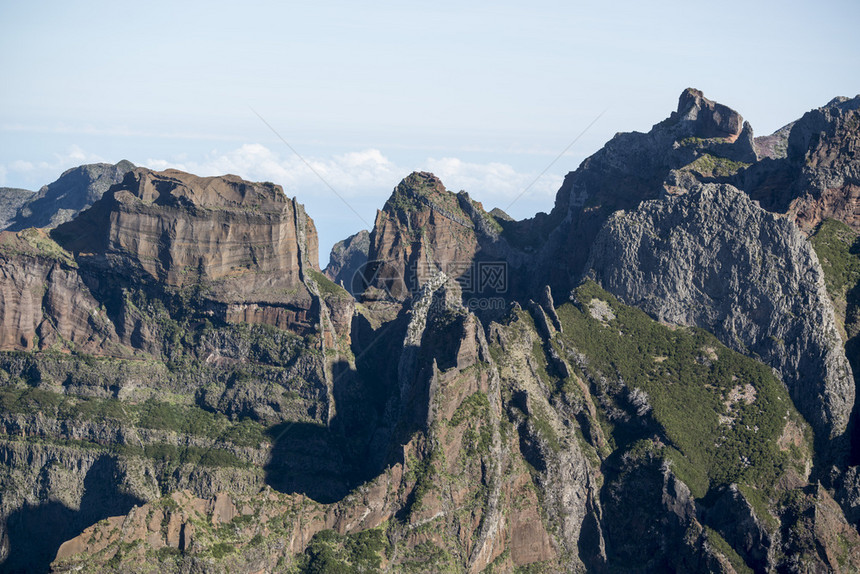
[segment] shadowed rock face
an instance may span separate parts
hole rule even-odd
[[[323,273],[336,284],[341,285],[354,295],[353,280],[356,274],[368,260],[368,254],[370,247],[370,233],[366,230],[362,230],[357,233],[335,244],[331,251],[329,262]]]
[[[856,231],[860,231],[860,96],[850,99],[836,98],[823,107],[808,112],[791,126],[783,157],[763,161],[746,170],[740,179],[740,185],[767,210],[791,214],[802,231],[811,232],[823,219],[832,218],[842,221]]]
[[[9,222],[8,230],[17,231],[32,227],[43,227],[52,228],[69,221],[96,201],[114,184],[121,182],[126,173],[136,166],[124,159],[116,164],[103,163],[84,165],[67,170],[54,182],[43,187],[20,207],[15,215]]]
[[[4,229],[11,223],[17,212],[27,201],[33,198],[34,194],[30,190],[4,187],[0,187],[0,229]]]
[[[741,191],[727,185],[706,184],[680,196],[645,202],[636,211],[615,213],[595,240],[589,267],[607,290],[663,321],[675,324],[700,326],[716,334],[726,345],[758,354],[762,360],[779,370],[797,407],[812,424],[821,450],[837,451],[847,445],[839,439],[846,430],[854,399],[852,372],[845,356],[817,255],[792,222],[764,211]]]

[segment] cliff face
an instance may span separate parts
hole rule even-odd
[[[836,326],[833,308],[824,286],[824,276],[813,248],[791,222],[768,213],[735,188],[711,184],[696,188],[683,195],[642,203],[636,211],[615,213],[596,239],[589,265],[598,281],[609,291],[667,323],[703,327],[737,350],[753,353],[780,372],[795,404],[814,427],[821,449],[833,449],[835,443],[847,454],[844,437],[854,402],[853,378]]]
[[[204,297],[217,315],[227,321],[267,324],[282,328],[293,326],[311,329],[313,298],[304,281],[307,272],[318,269],[316,230],[299,203],[285,197],[279,185],[246,182],[237,177],[202,178],[173,170],[162,172],[136,168],[89,210],[73,221],[54,230],[52,236],[74,254],[90,274],[106,273],[123,281],[152,283],[176,290],[192,286],[205,292]]]
[[[52,228],[69,221],[82,211],[86,209],[99,199],[113,185],[120,182],[126,174],[136,166],[124,160],[114,164],[101,163],[85,165],[67,170],[54,182],[41,188],[37,193],[31,195],[17,210],[15,214],[8,222],[8,230],[18,231],[31,227]],[[0,225],[0,229],[7,228],[7,225]]]
[[[419,290],[431,276],[440,271],[458,281],[463,287],[465,297],[491,291],[500,292],[501,285],[487,285],[482,283],[478,268],[478,261],[498,262],[519,261],[518,255],[500,235],[502,228],[496,219],[484,211],[482,205],[474,201],[464,192],[450,193],[438,178],[427,172],[415,172],[403,180],[395,189],[382,210],[378,212],[374,228],[370,236],[368,260],[372,264],[363,272],[367,279],[367,286],[361,295],[367,300],[389,299],[401,302]]]
[[[370,233],[366,230],[362,230],[357,233],[335,244],[332,248],[328,264],[324,270],[324,274],[335,283],[342,286],[352,294],[356,295],[353,286],[356,276],[367,263],[370,246]]]
[[[140,272],[174,288],[200,281],[214,281],[246,275],[253,281],[253,274],[274,274],[292,284],[300,283],[299,218],[307,220],[294,202],[287,199],[279,186],[246,182],[235,176],[202,178],[174,170],[164,172],[136,169],[129,173],[120,185],[113,187],[101,202],[76,220],[57,229],[53,235],[71,251],[97,257],[99,263],[109,268]],[[315,230],[312,225],[305,230],[305,241],[316,242]],[[310,266],[318,268],[317,261],[307,261]]]
[[[522,287],[527,292],[533,292],[548,283],[556,290],[569,290],[576,285],[584,272],[591,245],[603,223],[615,210],[635,208],[641,201],[656,198],[692,177],[711,181],[722,180],[756,160],[752,128],[736,111],[705,98],[699,90],[687,89],[680,96],[677,109],[646,133],[619,133],[566,177],[556,196],[555,205],[549,214],[540,213],[532,219],[503,224],[507,241],[527,255],[525,268],[519,273],[531,277]]]
[[[790,127],[784,156],[771,161],[766,161],[753,166],[741,175],[740,184],[768,210],[789,214],[807,234],[824,220],[830,218],[842,221],[856,231],[860,231],[860,220],[856,214],[860,197],[860,160],[856,157],[860,139],[860,96],[850,99],[836,98],[823,107],[808,112]]]
[[[32,191],[16,188],[0,187],[0,230],[7,228],[17,212],[34,195]]]
[[[109,352],[111,344],[117,344],[117,337],[100,304],[94,298],[78,274],[78,267],[71,255],[63,250],[40,230],[32,229],[17,234],[0,232],[0,350],[37,350],[69,345],[85,352]]]

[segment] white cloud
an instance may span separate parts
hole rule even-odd
[[[230,173],[252,180],[272,181],[283,186],[288,195],[299,195],[326,191],[329,185],[344,197],[379,197],[383,201],[398,182],[416,168],[399,166],[377,149],[367,149],[324,158],[307,157],[302,159],[291,153],[283,154],[276,152],[261,144],[245,144],[238,148],[224,152],[213,151],[201,160],[168,161],[161,159],[149,159],[143,164],[154,169],[175,168],[206,176],[220,175]],[[562,176],[546,174],[538,179],[536,173],[520,172],[508,164],[493,162],[484,164],[468,162],[452,157],[428,158],[419,169],[433,171],[453,192],[464,188],[476,200],[504,206],[522,195],[541,200],[550,200],[561,185]]]
[[[229,150],[213,150],[201,156],[183,152],[170,159],[150,158],[138,164],[157,170],[174,168],[204,176],[216,176],[230,173],[254,181],[271,181],[283,186],[288,196],[296,196],[303,202],[317,206],[341,202],[333,196],[329,186],[342,198],[361,212],[365,222],[372,221],[373,210],[380,208],[398,182],[414,170],[433,171],[451,191],[466,189],[474,200],[482,202],[488,209],[497,206],[507,209],[511,202],[516,202],[512,212],[515,216],[526,217],[549,206],[562,181],[562,175],[546,174],[539,178],[537,173],[519,171],[510,164],[498,162],[479,163],[465,161],[456,157],[429,158],[418,165],[399,165],[378,149],[371,148],[325,157],[310,157],[300,158],[288,150],[276,150],[259,143],[249,143]],[[81,164],[105,161],[100,156],[90,153],[78,146],[71,146],[48,161],[15,160],[0,166],[0,182],[11,180],[24,181],[32,190],[53,181],[65,170]]]
[[[562,176],[546,174],[539,178],[536,173],[519,172],[508,164],[493,162],[484,164],[465,162],[457,158],[446,157],[439,159],[432,158],[428,160],[429,169],[439,177],[450,190],[466,189],[474,199],[482,201],[510,202],[521,196],[552,198],[563,180]]]
[[[101,162],[106,161],[100,156],[87,152],[75,144],[63,152],[53,154],[53,159],[40,161],[15,160],[0,166],[0,173],[3,183],[12,176],[17,185],[28,186],[32,189],[37,189],[46,184],[56,180],[59,175],[70,168],[84,164]]]

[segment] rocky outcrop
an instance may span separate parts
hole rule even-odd
[[[28,190],[15,188],[0,187],[0,230],[6,229],[9,225],[17,212],[25,203],[33,197],[33,192]]]
[[[415,172],[403,180],[395,189],[382,210],[378,211],[374,228],[370,236],[369,261],[379,262],[380,272],[370,274],[368,287],[362,295],[366,298],[388,297],[401,301],[419,290],[428,279],[440,271],[454,278],[468,271],[478,247],[475,231],[471,221],[460,207],[455,195],[447,191],[441,181],[432,174],[424,172]]]
[[[844,222],[856,231],[860,231],[860,175],[860,95],[852,99],[842,97],[836,98],[823,107],[808,112],[799,120],[791,124],[784,157],[754,165],[743,173],[739,184],[768,210],[789,214],[803,231],[809,233],[823,220],[830,218]]]
[[[287,199],[278,185],[246,182],[234,176],[204,178],[173,170],[155,172],[141,168],[132,171],[96,205],[74,221],[56,229],[52,235],[71,252],[94,258],[102,266],[127,273],[136,273],[173,287],[180,287],[198,282],[212,282],[244,276],[244,280],[253,282],[255,274],[275,276],[289,286],[300,283],[299,226],[297,219],[306,217],[294,201]],[[312,223],[306,234],[315,239],[316,235]],[[318,268],[315,261],[307,261],[310,266]]]
[[[113,185],[121,182],[126,173],[136,167],[130,162],[123,160],[115,164],[101,163],[85,165],[67,170],[54,182],[43,187],[23,204],[9,222],[8,230],[17,231],[30,227],[52,228],[69,221],[96,201]],[[0,224],[0,229],[7,227]]]
[[[439,270],[459,283],[465,300],[478,295],[507,294],[509,274],[505,273],[500,281],[487,281],[479,266],[496,263],[499,269],[507,270],[508,263],[521,264],[524,256],[512,249],[505,238],[501,236],[502,226],[465,192],[450,193],[437,177],[428,172],[415,172],[400,182],[378,215],[370,239],[368,258],[372,265],[362,271],[367,283],[362,295],[365,300],[389,299],[401,302],[418,290]]]
[[[281,188],[272,184],[247,182],[235,176],[203,178],[174,170],[155,172],[140,167],[128,173],[122,183],[114,187],[99,201],[73,221],[56,228],[51,235],[75,256],[80,265],[101,285],[105,283],[104,273],[122,284],[141,282],[179,289],[191,286],[204,293],[211,312],[225,321],[267,324],[283,329],[296,326],[309,331],[314,321],[313,298],[304,283],[305,273],[318,269],[317,251],[318,241],[314,225],[300,204],[285,197]]]
[[[672,324],[701,326],[717,335],[727,346],[753,354],[779,371],[797,407],[815,428],[818,450],[838,456],[846,445],[840,439],[846,430],[854,401],[853,379],[835,323],[833,307],[825,291],[823,273],[813,249],[792,222],[764,211],[745,194],[730,186],[709,184],[690,190],[687,194],[643,203],[636,211],[616,213],[607,223],[595,241],[589,267],[599,282],[610,292],[659,319]]]
[[[783,159],[787,156],[788,146],[788,140],[791,130],[796,122],[792,122],[781,128],[772,134],[754,138],[754,143],[756,154],[759,160],[766,159],[778,160]]]
[[[362,230],[357,233],[335,244],[332,248],[328,264],[324,270],[324,274],[335,283],[342,286],[352,294],[356,294],[353,285],[356,275],[368,261],[368,255],[370,247],[370,233],[366,230]]]
[[[80,351],[91,353],[104,353],[119,352],[117,336],[103,309],[79,276],[77,265],[72,257],[40,230],[31,229],[18,233],[0,232],[0,350],[37,350],[50,348],[56,345],[63,347],[70,346]]]
[[[555,290],[570,291],[580,280],[593,241],[604,221],[618,209],[634,209],[641,201],[659,197],[666,190],[678,187],[677,179],[699,178],[709,181],[725,181],[739,169],[756,161],[752,128],[736,111],[705,98],[701,91],[689,88],[680,95],[677,108],[668,118],[657,124],[647,133],[619,133],[566,177],[556,196],[555,205],[549,214],[538,213],[533,219],[503,223],[505,237],[511,245],[528,254],[525,267],[514,274],[528,278],[519,289],[531,293],[548,284]]]

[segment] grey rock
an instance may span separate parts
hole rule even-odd
[[[787,157],[788,141],[789,135],[795,122],[791,122],[768,136],[763,136],[754,138],[754,144],[756,153],[759,159],[767,158],[774,159],[781,159]]]
[[[33,197],[33,192],[28,190],[15,188],[4,187],[0,187],[0,230],[5,229],[9,224],[19,209],[29,200]]]
[[[330,279],[354,295],[353,280],[356,274],[367,261],[370,247],[370,233],[366,230],[362,230],[357,233],[335,244],[332,248],[328,264],[323,273]]]
[[[784,152],[767,157],[738,175],[738,185],[770,211],[789,214],[806,233],[811,232],[820,221],[829,218],[840,220],[856,230],[860,230],[860,202],[860,97],[850,98],[835,98],[823,107],[809,111],[803,117],[769,137],[778,137],[775,146],[785,148]],[[786,140],[784,131],[791,128]]]
[[[860,466],[854,466],[847,470],[838,477],[835,499],[843,509],[846,519],[850,523],[856,526],[860,523]]]
[[[854,398],[853,376],[836,327],[833,307],[826,293],[823,274],[817,256],[798,228],[790,220],[765,212],[745,194],[730,185],[707,184],[682,195],[642,203],[637,211],[615,213],[607,222],[596,239],[588,267],[603,287],[624,301],[668,323],[702,327],[714,333],[727,346],[757,357],[778,370],[799,410],[814,427],[820,452],[840,453]]]
[[[115,164],[101,163],[84,165],[67,170],[54,182],[43,187],[23,205],[19,209],[8,225],[8,230],[17,231],[31,227],[53,228],[72,219],[79,213],[89,207],[103,195],[111,186],[121,182],[126,173],[136,167],[126,159]]]
[[[768,530],[762,520],[766,517],[757,516],[754,508],[737,486],[734,484],[722,490],[713,506],[707,510],[707,522],[720,533],[733,548],[739,551],[746,562],[759,570],[768,570],[774,567],[774,552],[779,542]]]

